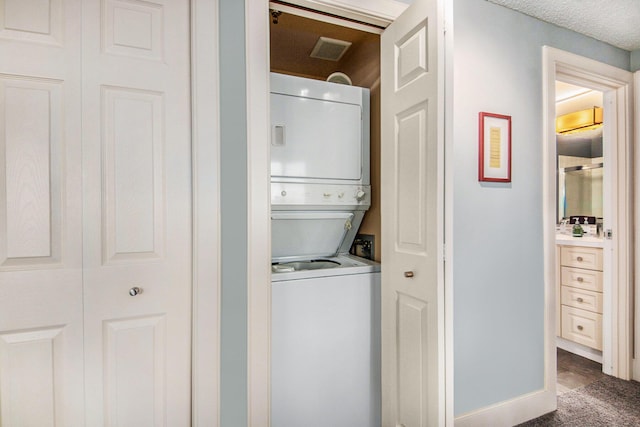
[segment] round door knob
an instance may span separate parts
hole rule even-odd
[[[138,287],[132,287],[129,291],[129,295],[131,296],[135,296],[141,293],[142,293],[142,289]]]
[[[414,276],[414,275],[413,271],[408,271],[404,272],[404,277],[409,278],[413,278]]]
[[[585,280],[581,277],[577,277],[576,281],[577,280],[578,282],[582,282]]]
[[[582,303],[584,301],[583,298],[579,297],[577,298],[577,302]]]
[[[363,200],[366,193],[364,191],[360,190],[358,190],[355,196],[358,201],[359,201]]]
[[[579,256],[577,257],[577,261],[582,262],[583,261],[583,257]]]
[[[579,325],[578,324],[577,328],[580,332],[581,331],[584,329],[583,326]]]

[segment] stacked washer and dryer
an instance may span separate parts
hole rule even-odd
[[[371,199],[369,168],[369,89],[271,73],[271,199],[272,265],[271,422],[272,427],[335,427],[348,426],[370,427],[380,426],[380,265],[348,253]]]

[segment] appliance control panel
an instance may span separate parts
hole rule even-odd
[[[356,206],[364,208],[368,208],[371,203],[371,187],[360,185],[324,184],[294,183],[271,183],[271,204],[274,206],[286,205],[291,206],[311,205],[309,206]]]

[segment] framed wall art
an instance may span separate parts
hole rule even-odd
[[[483,112],[479,112],[479,181],[496,182],[511,182],[511,116]]]

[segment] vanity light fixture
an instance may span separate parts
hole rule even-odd
[[[595,107],[588,109],[579,111],[560,116],[556,118],[556,133],[569,134],[583,131],[596,129],[602,126],[603,122],[603,109],[600,107]]]

